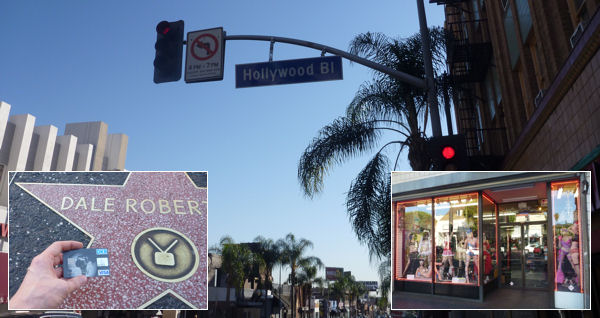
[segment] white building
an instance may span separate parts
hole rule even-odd
[[[3,230],[0,239],[0,250],[2,254],[8,253],[8,238],[5,231],[8,220],[8,197],[9,171],[96,171],[103,170],[120,171],[124,170],[128,141],[128,136],[124,134],[108,134],[108,127],[106,123],[99,121],[95,122],[67,123],[63,135],[58,135],[59,129],[53,125],[35,126],[36,118],[30,114],[10,115],[11,105],[0,100],[0,222]],[[0,304],[7,302],[7,291],[5,286],[0,286]],[[7,262],[1,262],[2,271],[0,275],[7,276]],[[0,277],[3,284],[8,277]],[[2,259],[7,258],[5,254]]]

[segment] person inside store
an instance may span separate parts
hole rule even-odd
[[[87,277],[82,275],[67,279],[63,278],[63,271],[61,266],[63,252],[71,250],[83,248],[83,243],[74,241],[58,241],[53,243],[41,253],[33,258],[21,285],[9,302],[10,309],[45,309],[58,308],[70,294],[84,285],[87,281]]]

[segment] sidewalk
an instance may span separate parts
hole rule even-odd
[[[552,299],[552,294],[546,291],[516,290],[505,288],[500,288],[490,293],[484,298],[484,302],[480,302],[476,300],[426,294],[420,294],[404,292],[394,292],[392,298],[392,308],[400,310],[405,309],[506,309],[554,309],[551,307]]]

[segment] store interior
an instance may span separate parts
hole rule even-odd
[[[478,192],[436,197],[404,202],[396,202],[396,258],[395,279],[403,290],[475,298],[481,297],[477,291],[483,285],[482,291],[486,293],[497,288],[550,291],[582,292],[581,279],[581,260],[579,230],[579,182],[575,181],[521,184],[487,189]],[[421,287],[419,283],[429,283],[427,288]],[[547,219],[552,210],[552,220]]]

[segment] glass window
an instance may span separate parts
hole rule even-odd
[[[520,32],[523,43],[525,43],[530,32],[532,27],[532,19],[528,2],[528,0],[517,0],[515,1],[520,27]]]
[[[500,224],[506,223],[525,222],[531,222],[546,221],[547,207],[547,199],[540,199],[538,200],[534,200],[508,203],[504,203],[499,206],[499,216]]]
[[[493,76],[491,70],[487,73],[484,85],[486,89],[487,100],[490,113],[490,118],[494,119],[495,115],[495,102],[494,89]]]
[[[582,288],[581,283],[583,279],[582,272],[580,243],[579,202],[579,185],[578,181],[571,181],[567,182],[557,182],[551,184],[552,194],[552,200],[553,226],[555,242],[555,258],[556,262],[555,267],[555,291],[575,292],[582,293]]]
[[[491,68],[492,72],[493,79],[495,91],[496,99],[496,104],[498,105],[501,103],[502,99],[502,92],[501,88],[500,83],[498,72],[496,67],[495,66]]]
[[[518,46],[518,41],[517,41],[515,21],[513,17],[512,11],[510,7],[510,2],[509,2],[506,9],[505,13],[504,22],[504,28],[511,62],[511,66],[513,69],[516,65],[520,54]]]
[[[476,101],[476,105],[475,106],[477,111],[478,121],[477,133],[478,139],[478,148],[480,151],[482,145],[484,141],[483,128],[483,121],[481,108],[479,102],[480,101]]]
[[[483,246],[482,250],[484,258],[484,269],[483,273],[484,277],[484,283],[486,284],[491,282],[498,277],[498,272],[496,268],[497,260],[497,237],[496,230],[497,232],[496,204],[488,197],[484,193],[482,204],[483,227],[482,231],[483,235]]]
[[[477,193],[435,198],[435,243],[436,248],[435,281],[439,283],[471,284],[478,285],[478,259],[479,253],[477,231],[478,199]]]
[[[395,270],[396,274],[396,279],[401,279],[430,282],[432,275],[431,265],[432,259],[432,200],[419,200],[408,202],[397,202],[396,209],[397,224],[396,229],[396,266]]]
[[[476,3],[480,1],[476,0],[472,0],[472,5],[474,18],[475,22],[474,22],[476,29],[479,25],[480,15],[478,3]]]

